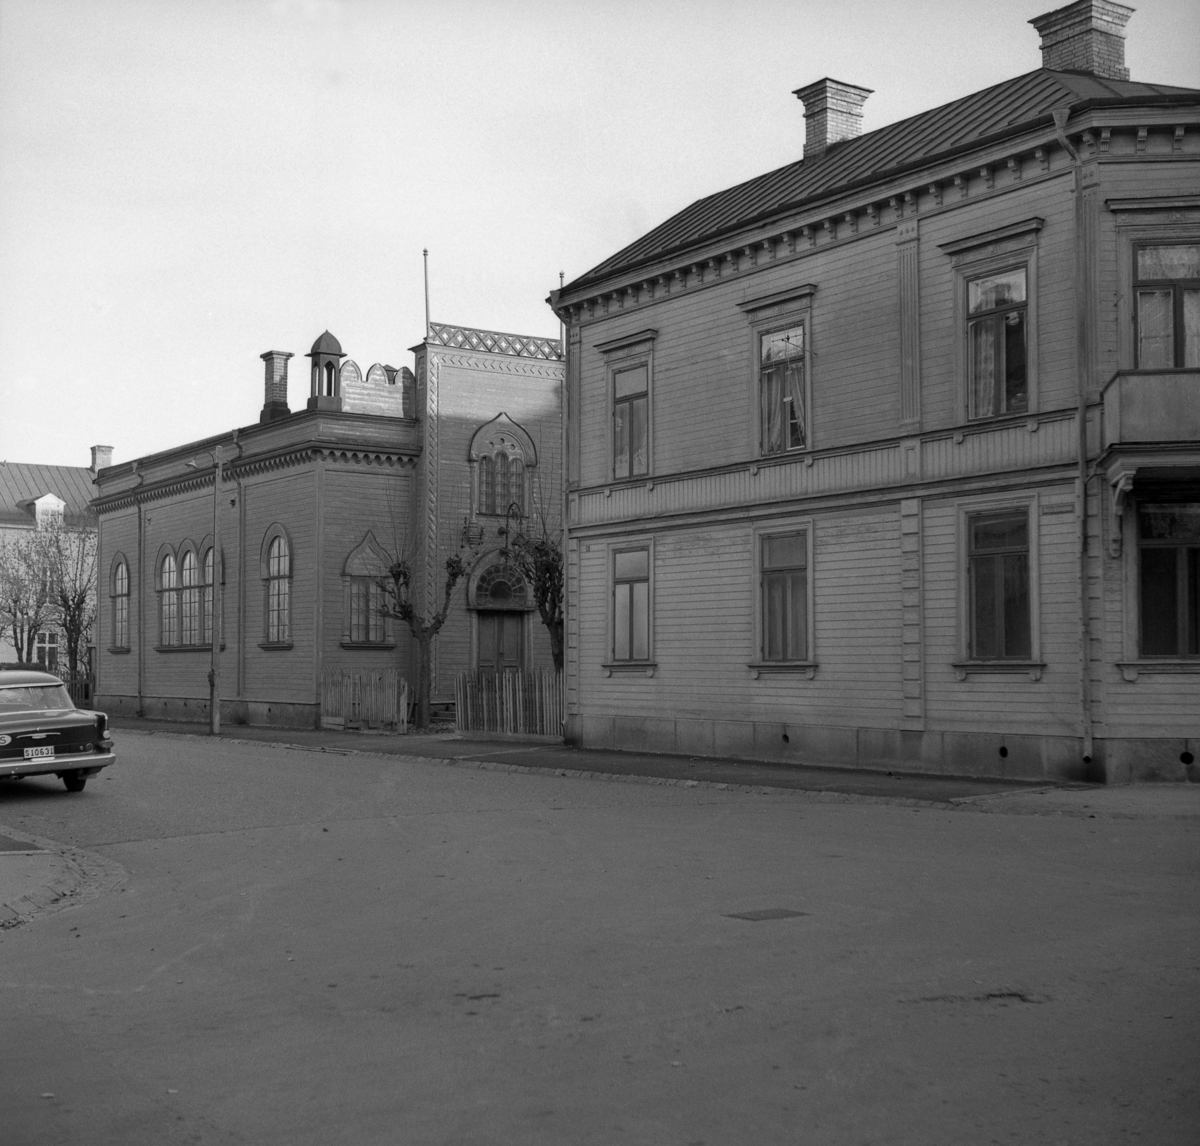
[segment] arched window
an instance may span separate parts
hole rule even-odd
[[[332,396],[336,393],[335,384],[335,373],[333,364],[327,362],[324,367],[325,383],[325,395]]]
[[[176,559],[173,553],[168,552],[162,559],[159,572],[160,622],[160,645],[166,647],[179,645],[180,641],[179,610],[179,589]]]
[[[343,569],[345,614],[343,632],[343,645],[392,645],[391,620],[383,611],[388,602],[381,583],[389,580],[390,557],[375,540],[372,532],[368,531],[361,542],[348,556]]]
[[[201,599],[202,632],[201,643],[206,644],[211,644],[213,640],[214,565],[214,549],[210,546],[205,552],[202,564]]]
[[[469,460],[477,465],[477,513],[496,516],[525,515],[528,506],[527,474],[537,463],[536,446],[527,431],[503,413],[476,429],[468,453]]]
[[[200,587],[199,566],[194,550],[186,550],[182,557],[181,564],[181,635],[180,644],[185,645],[195,645],[199,643],[201,630]]]
[[[281,644],[290,643],[290,585],[292,569],[290,547],[287,535],[280,526],[273,526],[268,532],[262,562],[262,569],[264,585],[264,639],[267,644]]]
[[[124,558],[119,555],[113,570],[111,593],[112,603],[112,644],[114,648],[125,649],[129,648],[129,600],[130,582],[128,566]]]

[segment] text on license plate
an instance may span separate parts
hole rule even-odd
[[[28,759],[31,758],[54,757],[54,749],[51,745],[44,747],[24,748],[24,757]]]

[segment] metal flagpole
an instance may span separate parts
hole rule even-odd
[[[428,274],[428,249],[423,249],[424,271],[425,309],[425,335],[426,341],[429,337],[430,331],[429,277]]]

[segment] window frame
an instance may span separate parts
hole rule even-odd
[[[642,330],[627,336],[595,344],[595,348],[603,355],[605,364],[606,398],[605,416],[607,427],[605,432],[606,448],[606,482],[626,484],[637,484],[653,480],[655,473],[655,382],[657,330]],[[644,366],[646,370],[646,470],[635,474],[631,471],[628,475],[618,476],[616,470],[616,452],[615,416],[617,402],[616,383],[617,375]]]
[[[778,519],[756,525],[751,531],[754,595],[753,603],[754,615],[752,659],[746,664],[755,679],[762,675],[777,674],[798,674],[813,680],[818,666],[815,654],[815,594],[814,543],[815,519],[811,516]],[[769,538],[804,535],[806,565],[805,608],[805,648],[801,657],[769,661],[765,654],[767,636],[766,623],[765,579],[768,571],[763,558],[764,541]]]
[[[986,272],[963,275],[962,288],[966,293],[963,304],[967,411],[967,420],[976,423],[1017,416],[1026,416],[1030,411],[1029,353],[1030,349],[1030,294],[1029,269],[1025,262],[1017,261]],[[974,356],[972,352],[972,328],[984,325],[1002,327],[1006,314],[1022,311],[1024,324],[1025,389],[1025,407],[1019,410],[995,408],[1006,400],[1006,370],[998,370],[994,383],[994,409],[985,412],[973,411],[972,406],[976,389],[974,373]],[[970,291],[973,283],[1019,271],[1024,276],[1025,298],[1020,302],[993,306],[979,313],[972,312],[970,305]],[[1003,341],[998,340],[1003,348],[1004,362],[1007,367],[1007,350]]]
[[[130,648],[130,604],[131,574],[128,560],[123,552],[117,552],[111,565],[110,577],[111,639],[110,652],[128,652]],[[124,586],[122,591],[119,580],[122,569],[124,573]]]
[[[650,677],[654,676],[657,667],[655,641],[655,547],[653,537],[637,535],[610,542],[605,549],[607,598],[606,621],[606,655],[602,665],[606,676],[623,672],[638,672]],[[616,596],[618,584],[634,584],[638,579],[618,580],[616,574],[616,559],[619,554],[643,551],[647,553],[647,608],[646,657],[621,659],[616,658]]]
[[[1200,370],[1200,361],[1190,366],[1184,364],[1186,350],[1183,311],[1184,292],[1188,290],[1200,292],[1200,277],[1193,279],[1140,279],[1138,267],[1138,256],[1141,251],[1149,248],[1179,246],[1200,246],[1200,238],[1186,235],[1163,236],[1152,238],[1146,236],[1130,239],[1130,274],[1133,329],[1133,369],[1150,372]],[[1139,301],[1140,292],[1147,289],[1172,290],[1173,364],[1169,366],[1143,366],[1140,361],[1141,314]]]
[[[1149,505],[1172,504],[1150,494],[1135,499],[1132,505],[1132,524],[1134,540],[1132,565],[1133,585],[1132,597],[1134,618],[1133,649],[1134,659],[1148,665],[1183,662],[1200,667],[1200,640],[1194,653],[1186,651],[1188,621],[1197,626],[1197,617],[1188,615],[1200,608],[1200,600],[1191,604],[1190,610],[1186,592],[1187,576],[1186,568],[1181,578],[1179,566],[1185,563],[1188,550],[1197,550],[1196,560],[1200,563],[1200,542],[1191,543],[1184,541],[1145,542],[1141,536],[1140,519],[1142,510]],[[1176,590],[1179,597],[1176,604],[1176,635],[1181,646],[1173,653],[1148,653],[1144,651],[1144,616],[1142,591],[1143,571],[1142,553],[1148,550],[1175,550],[1178,554],[1176,561]],[[1199,501],[1179,501],[1180,505],[1197,505]]]
[[[1045,220],[1035,217],[1005,227],[939,245],[939,249],[949,256],[952,275],[955,365],[958,393],[958,412],[961,425],[979,425],[1032,418],[1040,411],[1039,358],[1039,235]],[[971,409],[971,382],[969,336],[969,283],[974,280],[1024,267],[1026,278],[1026,410],[973,416]]]
[[[158,650],[173,650],[181,647],[180,603],[179,598],[180,584],[179,555],[173,546],[165,545],[160,548],[155,560],[155,587],[158,600]],[[172,576],[170,585],[165,583],[165,568],[168,558],[171,562]],[[166,624],[169,615],[172,621],[171,625]]]
[[[814,334],[813,309],[817,286],[807,283],[737,304],[746,316],[749,336],[748,359],[749,388],[748,408],[753,411],[752,429],[748,435],[748,456],[766,460],[780,458],[799,457],[809,454],[816,448],[813,409],[813,390]],[[762,336],[798,325],[804,328],[803,375],[803,399],[805,412],[804,445],[767,452],[765,437],[766,415],[763,393],[762,364]]]
[[[259,643],[260,648],[272,650],[284,650],[293,648],[292,610],[292,585],[295,575],[295,550],[287,531],[280,523],[274,523],[265,531],[260,550],[260,577],[263,585],[262,600],[262,638]],[[284,617],[284,631],[272,633],[272,584],[282,584],[283,609],[274,612]],[[281,541],[287,547],[287,572],[283,574],[273,574],[270,567],[272,547],[276,541]]]
[[[1040,551],[1041,514],[1039,492],[1022,495],[995,495],[957,503],[957,659],[952,664],[960,681],[973,674],[992,673],[1028,673],[1030,680],[1040,680],[1045,666],[1042,659]],[[986,658],[975,656],[972,644],[974,622],[971,580],[971,526],[974,519],[1024,513],[1027,521],[1030,643],[1029,656]],[[1061,521],[1066,515],[1052,515],[1050,521]]]

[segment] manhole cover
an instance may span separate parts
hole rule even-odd
[[[778,908],[770,908],[737,913],[730,913],[725,917],[749,921],[762,921],[792,918],[808,915],[810,913]]]

